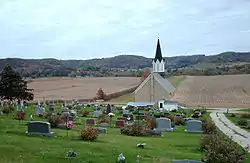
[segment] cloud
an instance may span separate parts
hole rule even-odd
[[[175,55],[201,53],[212,53],[228,50],[245,51],[249,50],[248,42],[250,37],[249,29],[250,23],[250,2],[244,0],[240,0],[236,2],[229,0],[212,1],[198,0],[181,1],[179,0],[157,0],[151,1],[139,0],[135,1],[129,0],[97,0],[93,1],[89,0],[55,0],[51,1],[47,0],[38,1],[30,0],[1,0],[0,5],[0,57],[19,57],[32,58],[35,56],[39,58],[52,57],[63,59],[70,57],[78,59],[108,56],[112,56],[118,52],[127,53],[145,54],[148,58],[154,56],[157,33],[160,33],[163,52],[164,56]]]

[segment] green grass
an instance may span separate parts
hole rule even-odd
[[[250,118],[245,118],[237,117],[233,117],[229,116],[232,114],[228,113],[230,114],[224,113],[227,118],[236,125],[243,129],[244,129],[249,132],[250,132],[250,129],[247,128],[243,126],[239,126],[237,123],[237,121],[242,120],[250,120]],[[234,115],[238,115],[240,114],[236,114]]]
[[[125,103],[135,101],[135,96],[133,92],[131,93],[129,93],[121,96],[117,98],[115,98],[109,101],[114,102],[118,102]],[[183,81],[187,78],[184,76],[171,76],[173,77],[169,77],[168,80],[176,87]]]
[[[164,163],[171,162],[172,159],[191,159],[198,160],[202,157],[202,153],[198,150],[201,134],[192,134],[184,132],[185,126],[178,126],[174,132],[164,133],[164,137],[133,137],[122,135],[120,135],[120,130],[115,128],[108,128],[108,134],[100,134],[96,142],[88,142],[77,140],[80,130],[84,124],[85,118],[80,118],[79,120],[80,124],[73,129],[69,131],[69,137],[66,136],[67,131],[59,129],[50,129],[55,133],[55,137],[49,138],[45,137],[27,136],[23,133],[27,130],[26,121],[21,122],[12,119],[12,116],[2,115],[0,118],[0,163],[50,163],[69,163],[69,159],[65,157],[67,151],[72,150],[78,153],[77,157],[72,160],[72,163],[84,162],[99,163],[103,162],[104,163],[114,162],[120,153],[124,154],[128,162],[135,162],[138,152],[142,156],[141,163],[149,163],[160,162]],[[144,142],[147,144],[144,150],[136,148],[136,144],[140,142]],[[27,109],[31,112],[31,108]],[[35,119],[39,121],[43,119]],[[28,117],[29,113],[25,116]]]
[[[246,108],[248,109],[242,109],[236,111],[240,111],[249,112],[250,114],[250,108]]]

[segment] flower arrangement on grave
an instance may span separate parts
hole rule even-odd
[[[67,128],[67,129],[71,129],[74,128],[74,124],[73,121],[67,121],[69,122],[65,122],[67,123],[65,124]]]
[[[126,161],[124,160],[126,160],[125,156],[121,153],[118,157],[117,159],[117,163],[125,163]]]
[[[145,145],[146,147],[146,143],[138,143],[137,146],[139,148],[144,148]]]

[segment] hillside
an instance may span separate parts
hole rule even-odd
[[[37,77],[42,76],[66,76],[70,75],[74,76],[81,75],[79,76],[92,75],[95,71],[94,76],[122,76],[121,73],[116,72],[122,72],[124,76],[135,76],[135,74],[127,73],[126,75],[125,71],[133,72],[139,69],[150,68],[151,66],[152,58],[146,58],[142,56],[126,55],[122,55],[108,58],[85,60],[59,60],[50,58],[46,59],[28,59],[12,58],[0,59],[0,69],[2,69],[7,62],[16,70],[26,77],[30,77],[33,76]],[[221,67],[231,67],[235,65],[237,66],[241,65],[250,64],[250,52],[238,53],[240,52],[225,52],[220,54],[211,56],[201,55],[179,56],[166,58],[166,66],[168,72],[176,72],[181,69],[185,68],[193,71],[193,69],[202,70],[210,69],[215,67],[218,69]]]

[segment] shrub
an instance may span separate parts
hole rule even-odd
[[[236,116],[233,112],[232,114],[231,112],[230,117],[236,117]]]
[[[250,114],[246,113],[243,114],[242,113],[240,117],[243,118],[250,118]]]
[[[200,146],[201,150],[204,151],[207,161],[205,162],[210,163],[238,163],[243,162],[248,151],[240,147],[238,147],[238,144],[231,140],[232,139],[222,137],[217,134],[213,134],[211,135],[205,135],[202,140]]]
[[[15,109],[14,106],[10,105],[6,105],[8,106],[4,106],[3,113],[8,114],[12,113]]]
[[[216,142],[212,139],[215,139],[215,136],[213,135],[206,135],[202,137],[200,141],[200,151],[204,152],[205,151],[207,146],[210,142],[211,141]]]
[[[141,125],[135,124],[131,124],[133,125],[124,126],[126,127],[121,128],[121,134],[124,134],[130,136],[144,136],[148,135],[146,134],[143,126]]]
[[[19,111],[18,111],[15,119],[20,120],[24,120],[25,116],[25,112]]]
[[[81,114],[82,116],[83,117],[87,117],[88,116],[90,112],[88,110],[84,110],[84,112],[83,110]]]
[[[208,112],[204,109],[204,110],[201,111],[201,114],[204,114]]]
[[[51,128],[55,128],[56,127],[60,124],[61,124],[65,123],[64,119],[59,116],[51,116],[47,117],[49,124],[50,122]]]
[[[238,119],[237,124],[240,126],[247,126],[247,120],[243,119],[239,120]]]
[[[105,114],[101,114],[98,118],[98,123],[109,123],[109,119]]]
[[[146,124],[147,128],[151,129],[152,131],[155,127],[156,129],[156,118],[154,117],[148,117],[146,120]]]
[[[202,125],[203,129],[205,134],[211,134],[216,133],[217,129],[216,126],[212,120],[207,120],[205,119],[201,121],[203,122]]]
[[[177,112],[177,110],[175,109],[173,109],[172,112]]]
[[[174,124],[177,125],[185,125],[185,120],[183,118],[179,117],[175,117],[174,120]]]
[[[81,130],[80,135],[81,140],[88,141],[94,141],[98,138],[99,132],[97,131],[98,130],[92,127],[85,127]]]
[[[172,121],[174,121],[174,116],[168,113],[166,113],[161,116],[168,118]]]

